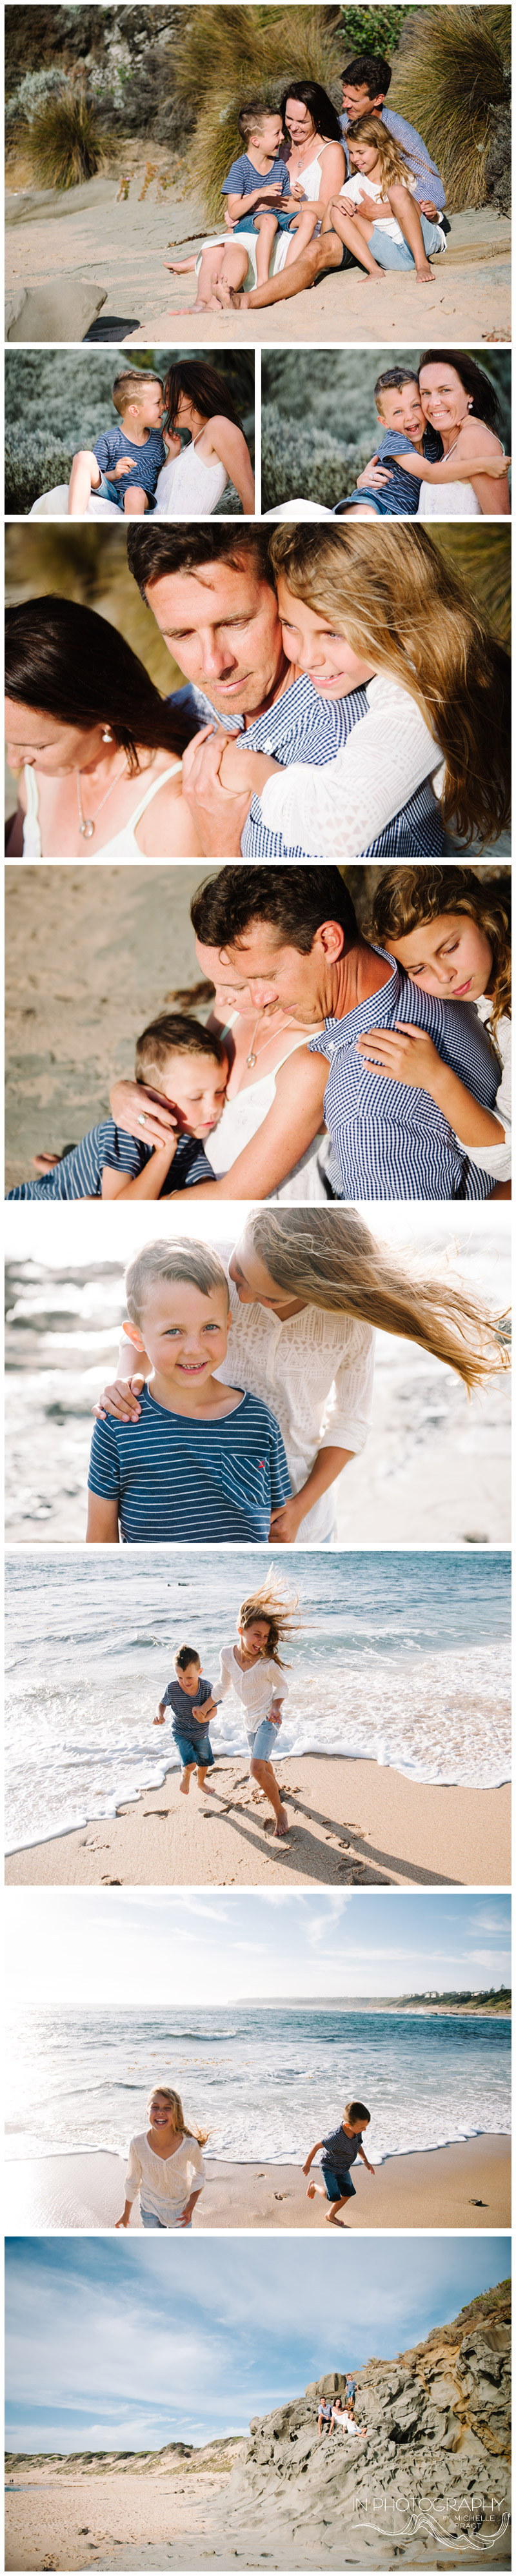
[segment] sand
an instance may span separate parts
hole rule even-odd
[[[189,190],[187,163],[159,205],[155,181],[140,204],[147,155],[130,147],[125,158],[132,173],[128,199],[118,202],[118,177],[101,174],[57,203],[43,191],[7,189],[6,284],[11,293],[79,272],[107,291],[103,318],[111,313],[137,325],[123,336],[130,345],[170,342],[171,328],[180,346],[198,345],[201,325],[203,344],[307,343],[415,341],[438,335],[466,342],[510,336],[510,224],[493,206],[454,215],[446,255],[436,258],[433,284],[423,290],[410,274],[370,281],[355,272],[334,276],[290,302],[249,312],[180,315],[181,304],[190,301],[192,278],[165,278],[163,264],[172,255],[187,256],[208,232],[202,204]],[[157,171],[167,172],[167,152],[157,147],[152,156]]]
[[[439,2149],[390,2157],[377,2169],[373,2180],[357,2160],[353,2173],[356,2196],[346,2213],[346,2230],[423,2227],[483,2229],[510,2226],[511,2141],[507,2135],[480,2135]],[[87,2153],[56,2153],[7,2163],[5,2174],[5,2227],[10,2235],[113,2228],[124,2207],[125,2159],[113,2153],[93,2150]],[[306,2181],[298,2164],[240,2163],[208,2158],[206,2183],[194,2214],[194,2230],[312,2230],[325,2228],[327,2203],[319,2192],[309,2201]],[[139,2204],[135,2203],[130,2228],[141,2228]]]
[[[178,1769],[168,1774],[161,1788],[148,1791],[116,1816],[9,1855],[6,1861],[7,1885],[239,1885],[282,1884],[437,1886],[510,1884],[510,1791],[437,1786],[411,1781],[377,1763],[307,1755],[274,1765],[291,1821],[287,1839],[274,1839],[272,1811],[261,1799],[256,1800],[241,1762],[218,1760],[214,1774],[215,1797],[202,1797],[194,1782],[188,1800],[180,1794]]]
[[[156,2467],[147,2477],[141,2471],[82,2473],[55,2476],[55,2469],[29,2471],[29,2491],[6,2497],[6,2569],[81,2569],[91,2565],[145,2567],[150,2564],[195,2568],[202,2556],[211,2566],[225,2564],[209,2545],[231,2474],[189,2468],[187,2463],[171,2475]]]

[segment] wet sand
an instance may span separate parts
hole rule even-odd
[[[219,1760],[213,1773],[215,1796],[203,1797],[193,1784],[188,1799],[180,1794],[178,1769],[167,1775],[162,1787],[147,1792],[116,1816],[9,1855],[6,1862],[7,1885],[222,1885],[285,1884],[437,1886],[510,1884],[510,1789],[445,1788],[413,1781],[374,1762],[308,1755],[274,1765],[291,1824],[283,1842],[274,1837],[272,1810],[254,1794],[242,1762]]]
[[[507,2135],[481,2135],[434,2150],[389,2157],[371,2178],[357,2160],[352,2172],[356,2195],[345,2214],[345,2230],[422,2227],[479,2229],[510,2226],[511,2141]],[[66,2153],[21,2159],[7,2163],[5,2185],[5,2223],[8,2234],[113,2229],[124,2207],[125,2158],[100,2150],[74,2154]],[[306,2180],[298,2164],[243,2163],[207,2158],[206,2183],[194,2213],[193,2230],[320,2230],[326,2227],[326,2200],[319,2191],[308,2200]],[[134,2206],[129,2230],[142,2229],[138,2202]],[[311,2178],[321,2181],[319,2168],[314,2165]]]

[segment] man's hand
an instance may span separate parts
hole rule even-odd
[[[104,1420],[110,1415],[122,1423],[135,1423],[139,1420],[141,1413],[140,1393],[145,1384],[145,1378],[140,1374],[134,1374],[131,1378],[117,1380],[105,1388],[98,1405],[91,1407],[95,1420]]]
[[[429,221],[437,222],[438,218],[438,211],[435,205],[429,198],[419,202],[419,211],[420,215],[424,215]]]
[[[283,1506],[276,1508],[271,1515],[269,1544],[279,1543],[288,1544],[295,1540],[301,1521],[304,1516],[298,1496],[289,1498]]]
[[[114,1122],[138,1141],[159,1148],[170,1145],[171,1137],[178,1134],[177,1116],[173,1106],[164,1101],[158,1103],[153,1093],[133,1080],[122,1080],[114,1084],[110,1097],[110,1107]]]
[[[241,856],[241,836],[247,819],[253,791],[244,774],[235,769],[233,790],[224,786],[220,776],[223,753],[230,748],[235,753],[234,738],[220,727],[209,726],[202,729],[189,745],[183,756],[182,791],[195,820],[204,855]]]
[[[372,1030],[361,1035],[357,1041],[357,1051],[366,1060],[371,1071],[377,1071],[395,1082],[426,1091],[433,1095],[434,1087],[445,1072],[441,1058],[430,1037],[418,1027],[408,1023],[397,1023],[395,1030]]]

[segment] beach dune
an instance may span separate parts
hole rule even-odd
[[[356,2196],[346,2213],[346,2230],[423,2227],[477,2229],[510,2226],[510,2138],[505,2135],[482,2135],[429,2151],[389,2157],[370,2178],[357,2160],[353,2172]],[[19,2159],[6,2165],[5,2222],[8,2234],[113,2229],[124,2207],[125,2159],[117,2154],[93,2150],[87,2153],[66,2153]],[[194,2211],[193,2230],[234,2229],[311,2230],[325,2228],[326,2203],[318,2192],[311,2201],[300,2165],[260,2161],[247,2164],[207,2158],[206,2184]],[[141,2228],[139,2204],[135,2203],[129,2228]],[[319,2168],[314,2165],[311,2178],[321,2180]]]

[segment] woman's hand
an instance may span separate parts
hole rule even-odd
[[[168,459],[176,459],[181,452],[181,439],[179,434],[175,432],[169,432],[163,428],[162,433],[165,446],[167,450]]]
[[[158,1105],[153,1095],[142,1085],[132,1080],[122,1080],[114,1084],[110,1097],[110,1106],[113,1119],[124,1131],[135,1137],[137,1141],[160,1148],[170,1144],[171,1135],[178,1137],[177,1117],[172,1105],[168,1106],[165,1101]]]
[[[116,1380],[104,1390],[98,1405],[91,1407],[94,1418],[102,1421],[111,1416],[122,1423],[137,1423],[141,1414],[140,1394],[145,1384],[145,1377],[136,1373],[132,1378]]]
[[[300,1505],[300,1497],[296,1496],[288,1499],[283,1505],[272,1512],[270,1525],[269,1544],[279,1543],[286,1544],[292,1543],[296,1538],[301,1521],[304,1516],[304,1512]]]
[[[437,1097],[437,1089],[446,1070],[431,1038],[416,1025],[398,1022],[394,1030],[372,1030],[361,1035],[357,1041],[357,1051],[366,1061],[370,1070],[381,1072],[387,1079],[428,1092],[432,1096]]]
[[[126,2217],[125,2211],[116,2223],[115,2221],[115,2226],[116,2230],[123,2228],[127,2228],[129,2224],[129,2213]]]
[[[380,466],[377,454],[355,479],[357,490],[365,486],[379,489],[392,479],[391,473],[388,468]]]

